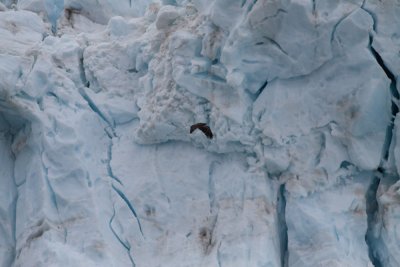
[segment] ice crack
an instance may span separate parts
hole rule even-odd
[[[79,63],[79,68],[80,78],[82,82],[82,83],[85,87],[89,87],[89,83],[86,77],[86,75],[84,65],[84,59],[83,55],[84,51],[83,49],[81,56],[80,54]]]
[[[280,245],[280,249],[281,267],[287,267],[288,265],[288,258],[289,254],[288,247],[288,230],[286,220],[286,209],[285,184],[283,184],[279,186],[277,199],[277,216],[278,226]]]
[[[372,17],[373,21],[373,28],[374,32],[378,32],[376,31],[377,29],[377,16],[370,10],[365,7],[366,0],[364,0],[361,6],[361,10],[362,9],[365,11]]]
[[[103,121],[108,125],[103,129],[110,140],[107,149],[107,159],[106,163],[107,173],[109,177],[115,181],[120,185],[123,186],[122,181],[115,175],[111,165],[112,159],[113,158],[112,153],[114,143],[112,138],[117,137],[115,130],[115,123],[109,119],[107,117],[100,109],[87,93],[84,88],[88,88],[90,84],[86,77],[84,63],[83,51],[79,61],[80,78],[82,83],[79,87],[79,92],[82,97],[87,103],[91,110]],[[135,218],[142,236],[144,237],[142,228],[141,223],[135,210],[133,206],[121,189],[117,188],[114,184],[110,184],[112,188],[128,207],[131,212]],[[116,232],[112,226],[112,223],[115,217],[115,208],[114,206],[113,214],[109,222],[110,229],[114,235],[124,248],[127,250],[129,258],[132,264],[132,266],[136,266],[131,254],[131,247],[128,241],[124,242],[121,238]]]
[[[85,89],[81,87],[80,89],[79,87],[79,93],[88,104],[92,111],[96,113],[102,120],[106,122],[109,127],[109,128],[114,129],[114,125],[104,114],[98,107],[95,103],[88,95],[85,91]]]
[[[109,127],[113,132],[114,137],[115,135],[114,131],[115,123],[110,120],[99,108],[96,104],[87,93],[84,88],[89,88],[90,83],[89,82],[86,77],[84,63],[84,59],[83,55],[84,51],[82,51],[82,55],[80,56],[79,63],[79,69],[80,77],[83,87],[82,86],[78,86],[79,90],[79,92],[82,97],[88,104],[92,111],[93,111],[105,122],[106,122]],[[108,134],[107,130],[106,133]]]
[[[277,41],[267,36],[263,36],[264,39],[268,41],[273,45],[279,49],[279,51],[280,51],[287,56],[289,56],[288,54],[281,46]]]
[[[133,267],[137,266],[136,265],[133,258],[132,259],[131,251],[131,247],[128,241],[124,242],[114,229],[112,225],[112,223],[115,217],[116,212],[115,211],[115,207],[113,204],[113,214],[111,218],[110,217],[109,225],[110,229],[114,235],[123,247],[127,250],[128,256],[130,260]]]
[[[347,18],[355,12],[355,10],[352,11],[346,15],[339,19],[333,27],[333,29],[331,35],[331,40],[330,38],[331,44],[335,38],[335,34],[339,25]]]
[[[222,263],[221,256],[220,248],[222,244],[222,241],[221,241],[218,246],[217,251],[217,257],[218,267],[222,267]]]
[[[145,237],[144,236],[142,228],[141,223],[137,214],[133,206],[129,200],[121,190],[116,187],[116,186],[112,184],[112,187],[114,190],[121,198],[126,204],[135,218],[138,224],[139,229],[143,237]]]
[[[115,123],[108,119],[106,115],[102,112],[96,104],[87,93],[84,88],[88,88],[89,84],[90,84],[87,79],[86,77],[84,63],[84,59],[83,55],[84,51],[82,51],[82,55],[80,56],[79,63],[79,67],[80,77],[83,87],[82,86],[78,86],[79,90],[78,88],[79,93],[82,97],[88,104],[92,111],[96,113],[108,126],[108,128],[112,130],[112,136],[116,136],[114,131]],[[109,132],[105,129],[108,136],[111,138]]]
[[[312,13],[315,17],[316,15],[316,0],[312,0]]]
[[[376,173],[379,174],[374,176],[365,196],[366,202],[367,224],[367,230],[365,236],[365,240],[367,244],[370,259],[375,267],[379,267],[384,266],[385,259],[387,256],[386,246],[384,244],[379,231],[382,227],[382,219],[380,216],[380,209],[377,197],[377,193],[381,180],[385,178],[385,172],[386,174],[385,166],[389,158],[390,148],[392,142],[394,125],[394,121],[399,110],[397,103],[399,98],[399,94],[396,85],[397,81],[395,76],[387,66],[382,58],[372,45],[373,41],[372,32],[370,35],[369,48],[374,58],[390,80],[390,91],[392,95],[391,109],[392,117],[387,127],[385,139],[382,151],[381,161]],[[376,20],[372,13],[365,9],[371,16],[374,21],[374,31],[376,26]],[[365,0],[363,4],[364,7]]]
[[[379,253],[378,248],[383,246],[379,245],[382,243],[381,237],[377,235],[376,231],[379,226],[380,222],[379,213],[379,205],[376,196],[378,188],[379,188],[380,180],[381,179],[376,176],[375,175],[366,193],[366,202],[367,224],[367,231],[365,236],[365,240],[367,244],[369,257],[371,261],[375,267],[382,267],[381,253]]]
[[[267,86],[269,82],[268,83],[268,78],[260,87],[256,92],[255,97],[256,100],[262,93]]]
[[[11,227],[13,244],[12,251],[10,257],[11,261],[10,259],[9,265],[12,266],[12,264],[15,260],[16,256],[16,242],[17,242],[16,238],[16,234],[17,214],[17,204],[19,197],[18,185],[17,184],[15,174],[15,161],[16,157],[14,153],[11,148],[11,150],[13,160],[12,177],[15,189],[15,195],[12,201],[12,212],[10,220],[11,220]],[[15,135],[11,135],[11,144],[14,139]]]
[[[390,80],[390,91],[394,100],[392,100],[391,107],[392,117],[386,131],[386,135],[384,145],[382,153],[382,160],[387,161],[389,157],[389,152],[393,134],[394,125],[394,121],[398,112],[399,112],[399,108],[396,103],[399,99],[399,93],[396,86],[397,81],[395,76],[385,64],[382,58],[372,45],[373,39],[372,35],[370,35],[369,49],[379,65],[383,70],[387,76]]]
[[[113,143],[112,139],[111,139],[109,144],[107,153],[108,157],[107,162],[107,170],[109,177],[116,181],[121,185],[123,185],[123,184],[119,178],[114,174],[111,165],[112,157],[112,153]]]

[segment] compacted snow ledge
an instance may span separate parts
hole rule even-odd
[[[400,49],[400,28],[396,23],[400,9],[395,0],[379,1],[358,0],[354,1],[284,1],[178,0],[174,1],[44,0],[0,1],[0,144],[1,150],[0,267],[81,266],[212,267],[247,266],[251,267],[366,266],[399,266],[399,201],[400,135],[398,115],[400,60],[396,55]],[[200,130],[189,135],[190,124],[206,122],[215,134],[213,140],[207,139]]]

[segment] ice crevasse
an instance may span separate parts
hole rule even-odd
[[[0,267],[80,266],[209,267],[366,266],[400,266],[400,233],[398,229],[400,190],[398,170],[400,166],[398,103],[399,99],[397,78],[400,73],[400,4],[395,0],[165,0],[161,1],[123,0],[0,0]],[[208,140],[200,130],[189,135],[190,124],[207,122],[215,137]]]

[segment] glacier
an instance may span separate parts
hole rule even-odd
[[[400,73],[400,4],[395,0],[120,0],[0,0],[0,180],[0,267],[80,266],[211,267],[287,267],[330,266],[400,267],[400,233],[398,228],[400,205],[400,135],[398,77]],[[189,134],[190,125],[199,122],[207,122],[215,136],[210,141],[199,131]]]

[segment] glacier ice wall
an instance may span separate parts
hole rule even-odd
[[[0,197],[0,266],[220,266],[398,266],[400,261],[398,229],[399,181],[398,87],[400,34],[398,16],[400,7],[396,1],[348,0],[291,1],[247,0],[105,1],[1,0],[0,5],[0,149],[2,187]],[[197,122],[208,122],[216,138],[209,140],[200,132],[188,133],[190,125]]]

